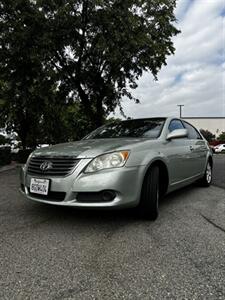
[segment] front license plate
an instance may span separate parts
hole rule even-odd
[[[48,179],[43,179],[31,178],[30,187],[30,192],[33,193],[44,195],[48,195],[49,185],[50,180]]]

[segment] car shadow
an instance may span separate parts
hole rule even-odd
[[[160,205],[163,206],[169,205],[169,204],[172,200],[173,202],[180,201],[180,197],[182,197],[182,195],[187,195],[192,193],[193,191],[198,189],[199,188],[197,184],[193,183],[193,184],[187,186],[179,189],[168,194],[160,200]]]
[[[140,221],[140,215],[139,217],[137,207],[133,208],[107,210],[101,209],[84,209],[69,207],[64,207],[45,204],[39,203],[32,203],[32,213],[35,209],[35,214],[41,215],[54,222],[54,221],[58,222],[59,221],[64,223],[73,222],[75,221],[80,223],[111,223],[116,222],[123,223]],[[179,202],[182,195],[185,195],[193,193],[193,189],[198,188],[194,185],[189,186],[173,192],[167,195],[160,201],[159,208],[159,212],[168,209],[169,206],[176,201]]]

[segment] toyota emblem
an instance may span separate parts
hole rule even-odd
[[[48,161],[43,161],[45,162],[41,163],[40,168],[43,172],[48,170],[52,168],[53,166],[52,162]]]

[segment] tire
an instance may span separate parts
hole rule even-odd
[[[159,167],[157,166],[152,166],[148,171],[144,179],[142,187],[141,197],[139,207],[139,212],[141,216],[145,219],[152,220],[156,220],[158,216],[159,193]]]
[[[210,162],[208,160],[206,168],[204,175],[202,179],[200,179],[199,184],[204,187],[209,187],[211,185],[212,179],[212,166]]]

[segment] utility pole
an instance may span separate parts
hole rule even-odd
[[[182,118],[182,107],[185,105],[176,105],[179,107],[180,113],[180,118]]]

